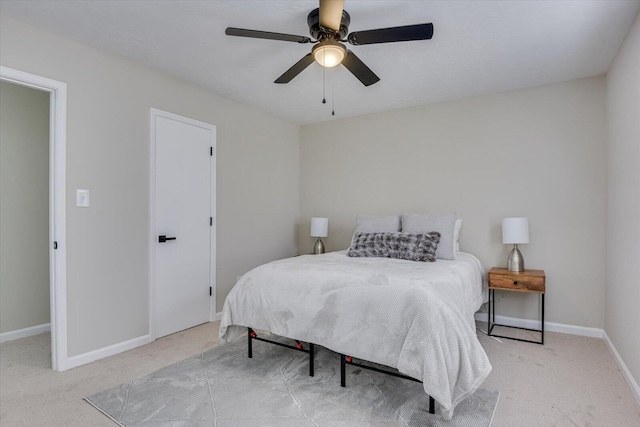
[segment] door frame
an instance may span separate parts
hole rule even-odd
[[[212,155],[210,159],[210,214],[213,220],[210,229],[210,275],[209,282],[212,289],[209,307],[209,322],[215,321],[216,307],[216,230],[217,226],[216,213],[216,159],[217,155],[216,144],[216,126],[211,124],[168,112],[152,107],[150,111],[150,127],[149,184],[149,292],[149,333],[152,341],[156,339],[156,306],[155,302],[156,292],[156,238],[157,234],[155,205],[156,199],[156,135],[155,128],[156,118],[161,117],[209,130],[211,131],[211,139]]]
[[[52,369],[56,371],[68,370],[67,324],[66,249],[66,121],[67,87],[65,83],[0,65],[0,80],[50,93],[49,148],[49,255],[50,283],[50,312]],[[58,248],[54,250],[54,241]]]

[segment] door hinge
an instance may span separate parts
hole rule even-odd
[[[212,287],[210,287],[210,291],[209,295],[212,296]]]
[[[58,245],[57,241],[54,241],[53,244],[53,249],[56,250],[57,250],[58,246]]]
[[[213,147],[210,147],[210,156],[213,156]]]
[[[213,220],[211,216],[210,218],[210,226],[214,225],[213,224]]]

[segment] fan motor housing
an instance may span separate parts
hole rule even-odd
[[[307,20],[311,36],[317,40],[320,41],[327,38],[337,40],[343,40],[347,36],[350,23],[350,16],[346,10],[343,9],[339,32],[331,29],[326,29],[320,26],[319,20],[320,22],[319,7],[309,13]]]

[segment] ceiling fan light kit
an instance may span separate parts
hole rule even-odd
[[[318,43],[312,50],[312,54],[314,58],[321,66],[329,68],[339,65],[345,57],[347,53],[346,47],[341,43],[331,40],[327,40]]]
[[[230,27],[226,29],[225,35],[285,41],[301,43],[317,43],[312,50],[277,79],[275,83],[284,84],[289,82],[316,60],[322,67],[334,67],[342,63],[364,86],[370,86],[381,79],[351,51],[346,49],[344,42],[357,46],[370,44],[424,40],[432,39],[433,33],[433,24],[429,23],[361,31],[348,34],[348,28],[350,24],[350,15],[343,9],[344,1],[338,0],[319,0],[319,8],[310,11],[307,20],[310,34],[315,40],[302,36]]]

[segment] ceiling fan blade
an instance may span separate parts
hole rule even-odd
[[[348,40],[351,45],[360,45],[395,42],[432,39],[433,33],[433,23],[421,24],[370,30],[355,32],[348,35]]]
[[[277,79],[276,79],[274,83],[281,84],[288,83],[311,64],[315,61],[311,53],[309,53],[296,63]]]
[[[344,6],[344,0],[319,0],[320,25],[325,28],[331,29],[335,31],[339,31],[342,18],[342,14]]]
[[[300,43],[308,43],[312,41],[309,37],[294,35],[279,33],[255,30],[228,27],[225,31],[225,35],[245,37],[274,40],[295,42]]]
[[[342,62],[343,65],[357,78],[366,86],[369,86],[379,81],[381,79],[374,73],[351,51],[346,51],[348,52]]]

